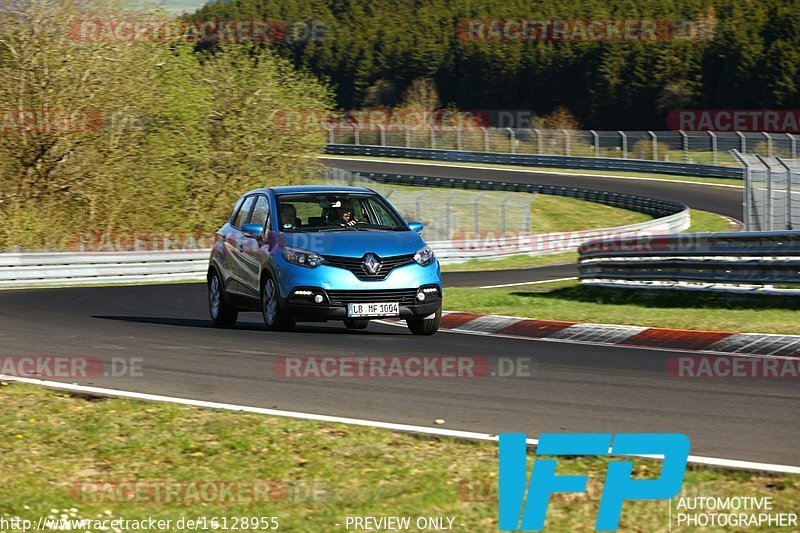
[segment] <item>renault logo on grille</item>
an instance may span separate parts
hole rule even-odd
[[[367,253],[363,259],[362,266],[366,273],[373,275],[377,275],[381,268],[382,264],[376,255],[371,253]]]

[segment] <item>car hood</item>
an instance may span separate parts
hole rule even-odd
[[[358,258],[362,257],[367,253],[373,253],[381,257],[387,257],[413,254],[426,245],[424,241],[419,234],[414,231],[395,232],[379,231],[345,231],[338,232],[292,233],[281,234],[285,245],[309,250],[324,255],[329,255]]]

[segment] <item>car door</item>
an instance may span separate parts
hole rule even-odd
[[[243,247],[240,251],[242,283],[241,292],[249,296],[260,298],[260,277],[264,256],[269,252],[267,238],[256,239],[248,237],[241,234]],[[257,197],[247,224],[258,224],[268,230],[270,222],[270,210],[269,197],[260,193]]]
[[[249,220],[256,199],[255,195],[247,196],[233,221],[231,230],[226,239],[226,247],[230,261],[229,268],[229,273],[234,282],[237,293],[249,294],[244,285],[245,271],[246,270],[244,256],[249,239],[244,236],[241,229]]]
[[[235,247],[235,230],[232,225],[245,199],[243,196],[237,200],[226,223],[216,231],[216,241],[214,246],[217,251],[216,263],[220,271],[224,286],[226,292],[237,293],[239,289],[231,274],[232,262],[232,251]]]

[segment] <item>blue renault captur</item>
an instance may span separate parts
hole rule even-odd
[[[410,331],[418,335],[432,335],[439,329],[442,313],[442,287],[440,266],[433,252],[420,236],[422,223],[406,222],[387,200],[371,189],[355,187],[310,186],[287,186],[258,189],[248,192],[237,201],[226,224],[217,231],[208,272],[209,310],[215,326],[232,326],[242,311],[261,311],[268,329],[285,331],[293,328],[296,322],[340,320],[350,329],[365,329],[371,319],[395,317],[405,320]]]

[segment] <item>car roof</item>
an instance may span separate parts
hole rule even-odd
[[[363,187],[337,186],[311,185],[300,185],[296,186],[281,186],[266,188],[256,189],[245,194],[264,193],[271,191],[278,196],[290,194],[329,193],[375,193],[371,190]]]

